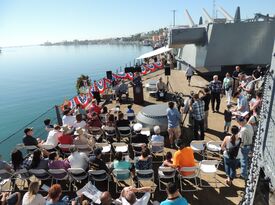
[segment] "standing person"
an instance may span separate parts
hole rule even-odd
[[[97,102],[97,104],[99,104],[101,100],[100,94],[97,84],[97,83],[94,79],[93,88],[93,92],[92,93]]]
[[[239,74],[241,73],[240,66],[236,66],[235,69],[232,74],[233,80],[233,93],[235,93],[239,85]]]
[[[246,112],[249,112],[249,104],[246,96],[245,96],[238,90],[237,90],[234,95],[235,98],[237,98],[237,107],[235,108],[235,112],[236,112],[240,115]]]
[[[223,80],[223,89],[225,90],[226,98],[227,105],[230,105],[231,104],[231,100],[233,85],[233,79],[228,72],[227,74],[226,72],[226,75],[224,79]]]
[[[218,75],[214,75],[213,77],[213,81],[210,82],[209,87],[209,88],[211,92],[211,104],[213,113],[218,112],[219,112],[220,104],[220,97],[222,89],[222,85],[221,81],[218,80]],[[215,105],[215,101],[216,103],[216,108]]]
[[[244,117],[239,117],[238,116],[237,121],[241,128],[239,134],[240,137],[242,141],[241,148],[241,177],[245,179],[247,179],[248,173],[248,165],[249,155],[251,154],[252,148],[253,137],[254,133],[253,128],[250,124],[249,125]]]
[[[206,131],[208,128],[208,123],[209,109],[209,105],[211,100],[211,96],[209,88],[204,88],[204,90],[200,90],[198,94],[201,93],[204,95],[200,98],[203,102],[204,100],[205,105],[204,112],[205,112],[204,123],[204,130]]]
[[[185,74],[188,81],[188,86],[190,86],[192,76],[194,75],[194,69],[189,65],[191,64],[188,64],[186,72],[186,74]]]
[[[170,101],[168,104],[167,114],[168,124],[168,129],[170,144],[173,149],[174,147],[174,140],[179,138],[181,134],[180,123],[181,119],[181,115],[178,110],[178,109],[174,107],[174,102]]]
[[[28,189],[28,192],[25,193],[22,200],[22,205],[45,205],[46,200],[45,199],[42,195],[38,193],[39,191],[39,182],[35,181],[36,182],[31,182]]]
[[[191,107],[192,112],[194,121],[194,137],[195,139],[204,140],[204,116],[205,112],[204,111],[205,105],[204,101],[203,101],[200,99],[198,94],[194,94],[194,98],[193,96],[194,102]],[[199,139],[198,131],[200,128],[200,137]]]
[[[181,195],[177,187],[176,183],[169,182],[167,185],[166,192],[168,196],[166,200],[161,202],[160,205],[188,205],[188,204],[187,200],[183,197]]]
[[[224,133],[228,133],[229,131],[230,125],[231,127],[232,115],[232,111],[230,110],[231,106],[229,105],[227,105],[227,108],[228,109],[224,110]]]
[[[221,148],[223,151],[224,160],[225,170],[227,177],[226,183],[230,186],[232,183],[232,182],[236,175],[237,161],[236,157],[237,157],[239,149],[241,143],[241,139],[238,137],[239,129],[238,127],[234,125],[231,129],[231,135],[225,137],[222,143]]]

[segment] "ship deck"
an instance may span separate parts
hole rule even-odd
[[[221,163],[217,174],[218,185],[216,189],[213,183],[207,184],[211,187],[199,188],[199,190],[194,192],[182,192],[182,195],[187,199],[190,204],[195,205],[205,204],[205,202],[210,205],[223,204],[225,205],[238,204],[241,200],[245,185],[245,181],[239,178],[234,179],[232,187],[230,187],[225,183],[226,177],[224,170],[223,163]],[[188,86],[185,75],[185,72],[180,70],[171,70],[171,76],[169,76],[169,81],[174,92],[181,92],[186,95],[190,94],[190,91],[197,91],[208,85],[208,81],[197,75],[192,76],[191,86]],[[223,132],[224,118],[222,113],[215,113],[209,112],[209,128],[205,134],[205,140],[208,141],[212,140],[217,141],[223,140],[225,136]],[[156,101],[156,99],[148,94],[144,88],[144,99],[145,101],[143,105],[132,104],[136,114],[145,106],[153,104],[164,103],[161,101]],[[160,70],[153,73],[143,76],[143,87],[147,82],[149,80],[158,80],[159,76],[163,78],[164,82],[167,80],[163,70]],[[192,140],[192,129],[187,126],[188,122],[188,116],[184,123],[182,138],[190,143]],[[160,201],[164,200],[166,197],[166,192],[159,192],[158,188],[157,186],[153,199]],[[226,107],[225,98],[222,98],[220,111],[223,111]],[[126,111],[128,103],[120,105],[122,111]],[[113,101],[112,103],[107,105],[110,108],[114,108],[117,102]],[[206,185],[210,178],[202,176],[203,180]],[[133,98],[132,88],[129,88],[129,94],[130,98]],[[160,163],[154,163],[154,170],[156,170]],[[198,160],[202,159],[198,154],[194,156]],[[176,152],[173,149],[165,148],[167,151]],[[240,167],[237,170],[237,175],[240,175]],[[155,182],[157,185],[157,174],[155,174]],[[166,132],[166,141],[168,145],[168,137]],[[233,124],[237,122],[232,121]],[[116,193],[114,196],[118,196]]]

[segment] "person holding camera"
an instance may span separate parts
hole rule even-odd
[[[232,90],[233,86],[233,79],[227,71],[225,78],[223,80],[223,85],[222,87],[225,92],[227,105],[230,105],[231,103]]]
[[[204,101],[205,105],[205,109],[204,110],[205,114],[204,121],[204,130],[206,131],[208,128],[208,122],[209,110],[209,106],[211,98],[211,96],[209,88],[205,87],[207,88],[202,89],[204,90],[199,90],[198,95],[200,95],[200,92],[203,96],[199,98],[203,101]]]

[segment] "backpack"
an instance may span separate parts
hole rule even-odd
[[[241,143],[241,138],[238,144],[235,144],[235,146],[228,148],[226,150],[229,157],[229,159],[236,159],[236,158],[238,154]]]

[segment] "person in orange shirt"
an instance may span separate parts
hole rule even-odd
[[[190,146],[186,146],[185,142],[181,139],[179,139],[176,141],[176,145],[178,149],[174,154],[173,159],[173,165],[174,167],[179,169],[182,167],[189,167],[196,166],[195,160],[194,157],[194,153]],[[186,176],[191,174],[194,172],[181,172],[182,175]]]

